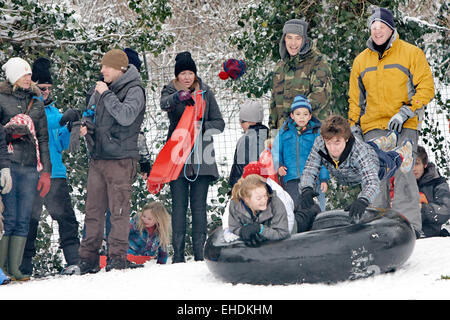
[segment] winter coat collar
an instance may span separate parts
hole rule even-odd
[[[30,88],[31,89],[23,89],[19,87],[15,90],[13,92],[13,86],[8,82],[10,81],[2,81],[4,82],[0,82],[0,94],[2,94],[20,96],[26,97],[27,96],[33,96],[40,97],[41,93],[38,87],[33,83]]]
[[[137,80],[141,81],[141,78],[135,66],[130,64],[126,72],[116,80],[110,84],[108,85],[110,91],[116,92],[123,88],[126,84],[131,82]]]
[[[252,211],[245,203],[241,198],[240,203],[242,207],[249,216],[252,221],[257,221],[262,222],[267,220],[273,217],[273,213],[269,209],[271,205],[272,199],[276,194],[276,192],[269,186],[271,185],[266,184],[266,186],[268,193],[268,201],[266,210],[257,212],[254,216]]]
[[[372,51],[378,54],[380,59],[387,54],[394,45],[395,45],[397,39],[398,40],[399,40],[399,36],[396,29],[395,29],[383,53],[378,52],[375,48],[372,38],[370,36],[366,43],[367,47]]]
[[[446,179],[440,175],[434,163],[429,163],[427,167],[425,168],[424,173],[421,178],[417,181],[419,188],[421,188],[430,185],[439,184],[446,181]]]

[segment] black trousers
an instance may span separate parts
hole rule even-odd
[[[212,176],[198,176],[194,181],[190,181],[181,174],[178,179],[170,182],[170,186],[172,197],[172,213],[171,213],[174,255],[174,261],[184,260],[185,238],[186,233],[187,213],[189,203],[192,215],[192,238],[195,256],[196,249],[200,250],[200,248],[195,248],[203,246],[207,230],[207,222],[206,203],[209,185]]]
[[[53,220],[58,221],[60,242],[60,248],[63,249],[70,247],[74,249],[68,254],[64,252],[66,260],[74,260],[66,262],[69,264],[74,264],[78,262],[78,254],[79,240],[78,223],[71,202],[67,180],[64,178],[52,178],[49,192],[43,199],[37,192],[34,200],[31,214],[30,225],[24,253],[25,258],[33,257],[36,253],[35,241],[37,236],[38,225],[44,204]]]

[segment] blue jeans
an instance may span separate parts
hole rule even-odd
[[[37,190],[38,173],[36,167],[23,166],[13,163],[12,162],[10,169],[11,169],[12,183],[12,188],[9,193],[2,195],[5,208],[3,215],[4,221],[5,236],[18,236],[27,237],[33,203]]]
[[[384,179],[390,179],[396,172],[398,168],[400,168],[402,161],[400,154],[394,151],[390,151],[386,152],[379,149],[377,145],[373,141],[366,142],[374,149],[377,154],[379,160],[379,164],[380,168],[379,167],[378,177],[380,181]]]

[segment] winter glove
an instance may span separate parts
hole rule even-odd
[[[349,213],[350,218],[355,222],[359,221],[359,220],[365,211],[369,204],[368,200],[364,198],[359,198],[356,200],[343,211],[348,211]]]
[[[257,246],[262,240],[259,234],[259,233],[261,229],[261,225],[257,223],[251,223],[253,224],[248,224],[242,227],[241,226],[239,237],[240,235],[241,240],[244,241],[245,245],[250,246]]]
[[[68,151],[70,153],[74,153],[78,151],[80,147],[80,131],[81,123],[80,121],[76,121],[72,123],[72,128],[73,130],[71,131],[69,144]]]
[[[44,198],[46,196],[50,189],[50,173],[46,172],[43,172],[40,176],[37,187],[37,190],[40,191],[40,197]]]
[[[178,94],[178,99],[180,102],[188,100],[192,98],[191,95],[190,91],[188,91],[180,90],[179,92],[178,90],[177,96]]]
[[[395,132],[401,133],[404,122],[410,118],[414,117],[415,114],[407,105],[403,105],[400,109],[400,111],[391,118],[388,124],[388,130],[397,131]]]
[[[149,161],[144,161],[146,162],[139,162],[140,168],[140,172],[143,173],[147,173],[145,174],[149,175],[151,171],[152,165]]]
[[[69,109],[65,111],[59,122],[60,125],[63,126],[67,123],[69,123],[68,125],[69,131],[71,131],[72,123],[76,121],[80,120],[80,116],[79,112],[73,109]]]
[[[10,168],[4,168],[0,170],[0,184],[1,192],[2,194],[6,194],[10,192],[12,188],[12,180],[10,172]]]
[[[306,187],[302,189],[299,204],[300,202],[300,207],[303,209],[308,209],[312,207],[315,203],[313,198],[317,196],[318,194],[314,192],[312,188],[310,187]]]
[[[354,137],[360,140],[360,141],[364,141],[363,136],[363,132],[361,128],[358,124],[354,124],[356,125],[351,126],[350,129]]]
[[[186,90],[179,90],[175,95],[175,99],[177,103],[183,103],[186,105],[194,105],[194,101],[191,95],[190,91]]]

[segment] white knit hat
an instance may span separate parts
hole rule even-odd
[[[263,107],[261,103],[252,101],[249,101],[240,106],[239,119],[241,121],[246,121],[260,123],[263,121],[264,116],[264,112]]]
[[[32,70],[30,66],[26,61],[21,58],[17,57],[13,57],[8,60],[2,67],[2,69],[5,73],[6,77],[12,85],[14,85],[18,79],[27,74],[32,74]]]

